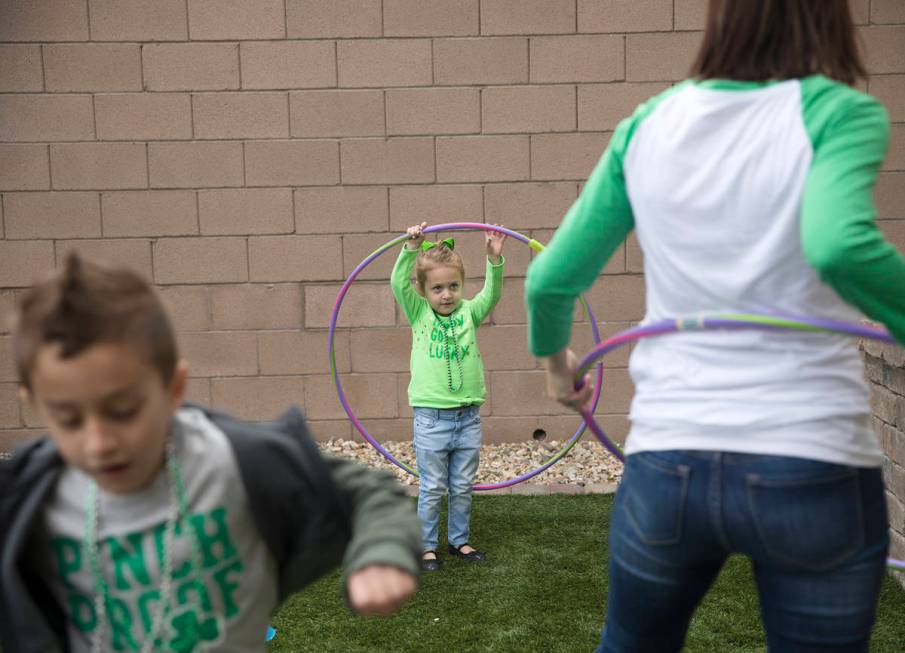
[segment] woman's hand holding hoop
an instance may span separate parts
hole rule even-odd
[[[586,374],[576,389],[575,379],[578,369],[578,358],[571,349],[566,348],[555,354],[543,359],[546,371],[547,387],[548,396],[562,404],[580,412],[590,402],[594,388],[591,381],[590,374]]]

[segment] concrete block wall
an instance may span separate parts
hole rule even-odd
[[[884,475],[891,537],[890,556],[900,560],[905,559],[905,348],[866,340],[862,346],[867,376],[871,386],[872,418],[874,429],[886,454],[883,471]],[[905,575],[895,575],[901,584],[905,587]]]
[[[414,222],[496,221],[546,242],[577,194],[620,119],[642,100],[685,77],[702,33],[705,0],[66,0],[5,0],[0,6],[0,314],[5,319],[21,290],[72,251],[134,266],[157,284],[174,317],[183,351],[192,364],[191,397],[250,419],[267,419],[291,401],[304,406],[319,437],[352,437],[331,385],[326,347],[329,312],[344,278],[367,254]],[[410,438],[406,400],[408,334],[386,284],[393,257],[388,253],[367,269],[344,300],[335,358],[352,406],[379,438]],[[522,287],[530,252],[510,241],[504,298],[479,337],[487,365],[486,433],[489,440],[521,440],[543,427],[553,439],[572,433],[577,421],[544,397],[542,373],[526,349]],[[893,121],[891,153],[877,190],[883,229],[905,248],[905,13],[899,0],[851,0],[873,78],[866,87],[887,104]],[[641,253],[632,238],[617,253],[588,297],[606,333],[611,334],[640,320],[644,305]],[[18,402],[4,319],[0,342],[0,449],[42,428],[36,416]],[[623,351],[605,360],[610,372],[599,415],[612,434],[622,439],[632,390]],[[474,293],[482,275],[480,234],[459,235]],[[578,351],[591,345],[588,326],[577,325]]]

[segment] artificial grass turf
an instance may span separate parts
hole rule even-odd
[[[338,572],[330,575],[288,601],[272,620],[279,633],[267,650],[271,652],[414,653],[424,651],[433,653],[534,652],[569,653],[593,651],[597,644],[605,610],[606,585],[606,543],[612,495],[489,496],[476,495],[472,520],[472,542],[489,553],[485,564],[472,564],[440,554],[444,561],[441,571],[423,576],[419,590],[394,618],[355,617],[342,602]],[[731,558],[693,617],[685,647],[686,652],[745,653],[766,650],[755,587],[749,563],[742,557]],[[905,591],[889,578],[885,579],[871,650],[880,653],[905,652]]]

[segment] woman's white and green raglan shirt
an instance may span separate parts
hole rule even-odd
[[[417,292],[410,281],[418,251],[403,247],[391,275],[391,289],[412,328],[412,344],[410,362],[411,379],[408,389],[408,398],[410,406],[445,409],[484,404],[486,396],[483,362],[477,343],[476,335],[480,324],[499,301],[502,290],[504,258],[496,265],[487,260],[484,288],[470,300],[464,300],[449,317],[439,316],[432,309],[428,301]],[[455,358],[455,352],[459,353],[461,369]],[[450,377],[455,391],[450,391]]]
[[[889,126],[885,109],[872,97],[820,76],[769,83],[717,80],[684,82],[649,100],[618,126],[608,148],[546,250],[530,266],[526,286],[530,347],[539,357],[555,353],[568,345],[575,298],[593,283],[608,259],[633,228],[644,254],[647,323],[678,316],[716,311],[769,312],[858,321],[862,314],[886,325],[900,343],[905,343],[905,259],[876,228],[872,191],[888,144]],[[639,341],[630,358],[630,371],[636,387],[626,454],[645,450],[696,449],[785,455],[863,466],[879,466],[882,453],[870,428],[868,391],[855,339],[842,336],[805,332],[715,331],[679,334]],[[597,314],[606,319],[605,305]]]

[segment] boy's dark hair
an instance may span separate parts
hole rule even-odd
[[[438,267],[452,267],[458,269],[463,280],[465,274],[464,267],[464,263],[460,255],[443,242],[437,242],[435,247],[425,250],[421,250],[416,257],[415,268],[415,276],[418,287],[423,294],[425,286],[428,271]]]
[[[702,79],[718,78],[758,81],[800,78],[819,74],[850,85],[867,76],[857,48],[852,20],[847,0],[710,0],[704,40],[692,68],[692,76]]]
[[[131,345],[158,371],[166,384],[172,379],[178,356],[174,332],[161,301],[149,283],[137,273],[126,268],[110,267],[82,260],[76,253],[67,256],[64,267],[29,289],[20,300],[13,330],[13,348],[20,381],[26,388],[31,389],[30,376],[40,349],[47,344],[60,343],[60,358],[72,358],[91,346],[102,343],[118,343]]]

